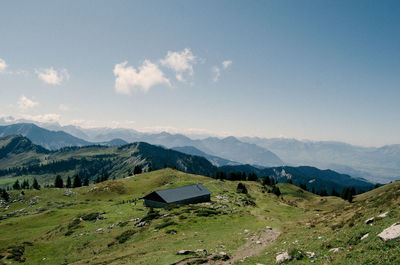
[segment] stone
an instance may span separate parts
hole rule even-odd
[[[181,250],[176,253],[178,255],[184,255],[193,254],[196,252],[192,250]]]
[[[106,231],[102,228],[100,228],[95,231],[97,232],[102,232]]]
[[[250,231],[246,229],[245,228],[244,233],[248,234]]]
[[[142,227],[146,225],[147,224],[146,221],[141,221],[143,222],[139,222],[135,224],[135,227]]]
[[[256,244],[262,244],[262,242],[260,241],[256,241]]]
[[[333,248],[328,251],[331,252],[335,253],[340,252],[338,251],[345,249],[343,247],[339,247],[337,248]]]
[[[207,250],[205,249],[197,249],[195,252],[199,254],[207,255]]]
[[[367,219],[365,222],[365,224],[369,224],[373,222],[375,219],[375,217],[374,217]]]
[[[377,216],[379,218],[384,218],[388,216],[389,212],[384,212],[386,213],[383,213]]]
[[[313,252],[306,252],[307,257],[310,258],[315,258],[315,253]]]
[[[364,235],[359,239],[362,240],[366,239],[369,235],[369,233],[368,233]]]
[[[106,219],[104,216],[100,215],[98,215],[97,218],[97,220],[102,220]]]
[[[400,236],[400,223],[396,223],[382,231],[378,236],[380,238],[384,241],[388,241],[399,238]]]
[[[273,229],[269,226],[266,226],[267,231],[268,230],[272,230]]]
[[[287,261],[291,260],[293,258],[287,253],[289,252],[285,252],[283,253],[282,253],[276,256],[276,263],[279,264],[284,262]]]
[[[66,189],[64,193],[64,196],[68,196],[68,197],[72,195],[73,194],[72,190],[68,189]]]
[[[227,254],[226,252],[219,252],[219,256],[221,257],[221,260],[225,261],[230,259],[230,258]]]

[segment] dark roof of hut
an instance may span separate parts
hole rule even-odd
[[[185,186],[181,187],[155,191],[145,196],[144,199],[152,200],[157,201],[161,201],[167,203],[171,203],[188,199],[197,197],[211,194],[211,192],[205,187],[201,184],[195,184],[193,185]]]

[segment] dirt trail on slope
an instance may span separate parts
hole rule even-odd
[[[228,260],[213,260],[219,253],[210,255],[203,257],[193,257],[184,259],[172,265],[184,265],[190,262],[198,260],[204,260],[205,262],[201,264],[214,265],[229,265],[249,257],[255,256],[261,253],[265,249],[267,245],[273,242],[277,239],[280,234],[280,232],[276,230],[272,230],[271,228],[265,228],[265,229],[250,233],[247,242],[236,250]]]
[[[276,230],[272,230],[269,228],[264,229],[264,230],[256,232],[249,238],[245,244],[238,248],[229,260],[225,261],[219,261],[215,263],[211,263],[209,264],[222,265],[234,264],[234,263],[249,257],[255,256],[261,253],[265,249],[267,245],[273,242],[277,239],[280,234],[280,232]]]

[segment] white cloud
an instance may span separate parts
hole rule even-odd
[[[0,60],[0,72],[3,72],[7,67],[7,63],[6,65],[5,59],[4,61],[1,57]]]
[[[70,108],[67,106],[63,104],[60,104],[58,108],[60,109],[58,110],[64,111],[68,111]]]
[[[147,92],[152,86],[164,84],[168,86],[171,86],[169,79],[167,79],[157,65],[153,63],[148,60],[145,60],[142,65],[137,70],[131,66],[127,66],[127,61],[115,65],[113,73],[116,77],[115,82],[115,89],[117,93],[124,94],[131,94],[132,90],[133,92],[140,91]]]
[[[171,69],[175,71],[177,80],[181,82],[184,82],[183,74],[187,72],[190,74],[188,75],[193,75],[193,66],[196,62],[196,56],[194,56],[192,52],[189,48],[185,48],[184,50],[180,52],[176,52],[168,51],[168,52],[165,58],[161,60],[160,61],[162,65]]]
[[[212,68],[212,70],[214,74],[213,81],[216,82],[218,81],[221,74],[221,71],[219,67],[215,66]]]
[[[46,68],[41,70],[37,70],[35,71],[39,79],[48,84],[53,85],[59,85],[65,80],[69,80],[69,74],[67,70],[66,69],[56,70],[52,67],[48,68]]]
[[[230,60],[225,60],[227,61],[223,61],[222,64],[224,69],[225,69],[229,68],[232,64],[233,62]]]
[[[18,101],[17,104],[20,109],[24,111],[25,110],[32,108],[33,108],[39,105],[39,103],[32,100],[23,95],[22,95]]]
[[[22,114],[21,116],[23,119],[32,121],[45,123],[54,122],[58,122],[60,119],[60,115],[58,114],[50,113],[48,114],[36,115]]]
[[[221,75],[221,68],[217,66],[215,66],[212,68],[213,76],[213,82],[218,82],[219,79]],[[233,62],[230,60],[226,60],[221,63],[222,67],[223,70],[227,70],[232,64]]]

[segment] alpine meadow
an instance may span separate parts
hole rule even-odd
[[[372,1],[350,0],[249,1],[237,0],[206,1],[160,0],[76,1],[23,0],[0,2],[0,192],[0,264],[49,264],[217,265],[326,264],[349,265],[400,265],[400,59],[400,3],[394,0]]]

